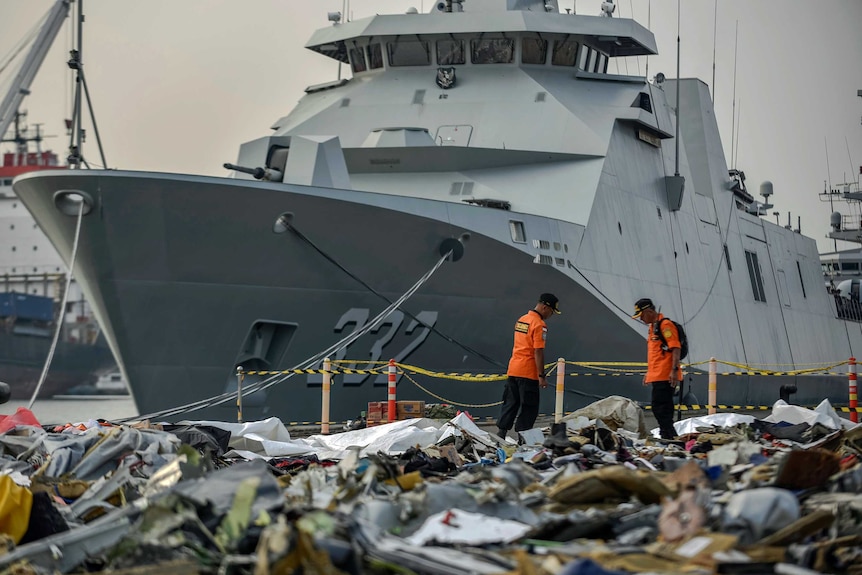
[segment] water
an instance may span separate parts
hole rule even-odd
[[[131,397],[113,399],[38,399],[31,410],[41,425],[85,422],[93,419],[99,419],[112,420],[137,416],[139,412],[134,401]],[[14,413],[18,407],[27,407],[29,400],[12,400],[0,406],[0,415],[9,415]]]

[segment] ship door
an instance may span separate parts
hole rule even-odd
[[[236,357],[234,366],[242,366],[245,371],[269,371],[282,369],[287,350],[298,328],[298,324],[292,323],[263,320],[257,320],[251,326]],[[267,391],[266,390],[243,397],[243,404],[252,407],[262,406],[266,404]],[[225,392],[236,392],[237,386],[234,368],[234,372],[228,379]],[[257,381],[268,376],[247,376],[246,380],[250,383]]]

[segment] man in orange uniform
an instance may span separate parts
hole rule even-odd
[[[519,318],[515,325],[513,350],[507,370],[508,379],[504,390],[501,414],[497,423],[499,436],[504,438],[513,424],[516,432],[532,428],[538,415],[539,403],[539,388],[545,389],[548,385],[544,373],[544,351],[547,332],[545,321],[552,315],[561,313],[558,308],[558,298],[551,293],[542,293],[534,309]]]
[[[649,298],[641,298],[635,304],[635,313],[632,317],[650,326],[647,344],[648,349],[647,358],[648,367],[642,384],[652,386],[651,404],[653,413],[659,425],[660,432],[662,439],[673,439],[676,435],[673,422],[674,396],[677,384],[683,379],[680,364],[681,344],[679,340],[678,330],[672,321],[656,311],[654,304]]]

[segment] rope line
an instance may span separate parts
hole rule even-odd
[[[458,402],[445,398],[434,393],[421,385],[406,372],[401,372],[405,377],[407,379],[422,391],[438,400],[448,404],[460,407],[479,408],[487,408],[502,405],[503,400],[491,403],[481,404],[470,404]]]
[[[399,298],[382,311],[361,329],[349,334],[328,348],[306,359],[295,366],[281,377],[274,375],[243,388],[240,397],[246,397],[256,392],[265,390],[274,385],[282,383],[295,375],[294,370],[308,369],[324,358],[348,346],[354,341],[372,329],[376,327],[390,314],[414,294],[442,265],[450,257],[451,251],[443,256]],[[117,420],[120,422],[167,417],[195,411],[209,407],[212,407],[237,400],[237,392],[226,392],[221,394],[172,408],[128,418]]]
[[[646,362],[584,362],[566,361],[565,364],[585,368],[589,371],[566,372],[564,376],[581,377],[612,377],[639,376],[646,372]],[[785,371],[757,369],[745,364],[716,360],[716,362],[739,369],[735,371],[716,372],[717,376],[779,376],[816,375],[846,376],[846,373],[829,371],[849,362],[809,364],[821,367]],[[493,382],[506,380],[508,375],[500,373],[481,373],[439,372],[408,364],[395,363],[402,375],[421,375],[438,379],[477,382]],[[388,369],[362,369],[342,368],[329,370],[305,368],[294,368],[283,370],[251,370],[238,372],[245,375],[270,376],[304,374],[321,374],[328,373],[332,375],[344,374],[381,375],[388,373]],[[556,375],[556,361],[545,365],[545,372],[550,375]],[[332,364],[356,365],[361,360],[332,360]],[[684,374],[694,376],[708,376],[708,372],[700,370],[692,371],[686,370]],[[362,362],[387,366],[389,361],[363,361]],[[682,364],[685,368],[710,362],[700,362],[700,364]],[[629,366],[629,369],[604,366]]]
[[[59,308],[55,332],[40,378],[28,404],[28,410],[32,408],[43,385],[46,380],[56,349],[61,331],[65,322],[64,318],[72,280],[74,267],[76,261],[85,203],[82,197],[79,206],[73,245],[62,302]]]

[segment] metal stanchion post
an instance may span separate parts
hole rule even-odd
[[[396,421],[396,372],[396,367],[394,358],[389,360],[388,375],[388,422],[392,422]]]
[[[557,360],[555,412],[555,423],[561,422],[563,415],[564,391],[565,365],[565,361],[562,357]]]
[[[330,403],[331,381],[331,361],[328,357],[324,359],[323,366],[322,400],[321,419],[321,434],[325,435],[330,433],[330,424],[329,420],[330,416]]]
[[[708,395],[708,404],[709,402],[708,414],[712,415],[716,413],[717,395],[717,364],[716,359],[712,357],[709,363]]]
[[[850,407],[850,421],[856,423],[858,422],[858,414],[856,410],[857,406],[857,374],[856,359],[853,357],[849,358],[848,375],[849,409]]]
[[[242,366],[236,366],[237,384],[237,420],[239,423],[243,423],[242,408],[242,386],[244,375]]]

